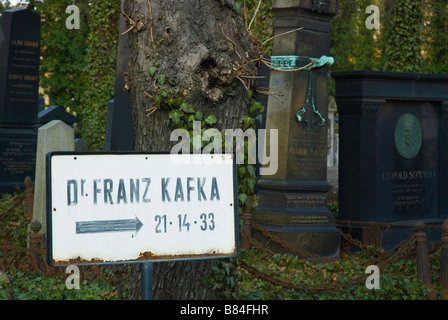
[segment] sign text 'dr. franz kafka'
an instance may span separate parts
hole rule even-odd
[[[154,196],[159,198],[162,202],[220,201],[218,181],[217,177],[167,177],[159,179],[161,181],[154,181],[150,178],[110,179],[111,178],[89,180],[83,179],[73,179],[67,180],[67,206],[73,206],[77,205],[81,198],[90,198],[94,205],[101,204],[113,205],[118,204],[149,203]],[[153,183],[159,183],[159,188],[154,188]],[[158,192],[161,194],[153,194]]]

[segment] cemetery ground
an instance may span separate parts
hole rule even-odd
[[[315,261],[299,255],[274,253],[252,240],[251,250],[242,250],[237,258],[218,260],[210,277],[204,280],[204,284],[212,285],[219,293],[219,298],[234,300],[419,300],[428,299],[431,290],[417,278],[417,268],[415,251],[411,244],[401,246],[396,250],[384,251],[372,246],[361,246],[356,250],[342,250],[339,258],[330,260]],[[65,268],[52,268],[45,264],[45,251],[41,250],[38,258],[40,267],[36,268],[36,256],[30,257],[31,253],[27,247],[30,219],[25,216],[24,194],[19,192],[12,194],[3,194],[0,198],[0,226],[2,243],[0,243],[0,299],[33,300],[107,300],[126,299],[127,287],[127,264],[120,267],[100,266],[80,267],[80,289],[69,289],[65,283],[71,273],[66,273]],[[432,298],[444,299],[438,283],[439,273],[440,246],[428,247],[432,287],[435,293]],[[366,285],[370,273],[366,273],[366,268],[370,265],[378,265],[380,270],[379,289],[368,289]],[[333,209],[337,208],[337,204],[330,199],[329,206]]]

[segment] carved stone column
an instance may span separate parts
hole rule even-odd
[[[332,187],[327,181],[327,136],[328,124],[326,120],[328,111],[328,68],[325,63],[312,70],[292,71],[272,70],[270,84],[272,91],[281,92],[280,97],[269,96],[266,125],[268,143],[270,130],[278,130],[278,171],[272,175],[262,175],[259,181],[259,204],[254,213],[254,223],[278,238],[288,246],[324,257],[335,257],[339,255],[340,233],[336,227],[333,215],[327,208],[327,193]],[[272,63],[286,61],[286,57],[294,56],[298,65],[300,61],[314,61],[313,68],[330,54],[330,20],[336,12],[336,1],[273,0],[273,5],[276,15],[274,24],[276,36],[303,26],[301,31],[292,32],[276,37],[274,41]],[[289,251],[277,243],[270,242],[268,246],[277,251]],[[262,240],[264,236],[255,231],[255,236]],[[267,156],[271,153],[267,144]]]

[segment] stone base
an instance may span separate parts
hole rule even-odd
[[[336,167],[327,167],[327,181],[332,185],[334,190],[338,190],[338,166],[334,166]]]
[[[272,226],[260,225],[260,227],[287,244],[288,247],[297,249],[304,252],[305,256],[310,255],[317,255],[320,257],[335,258],[339,257],[340,249],[340,241],[341,239],[339,230],[332,226],[299,226],[287,228],[277,228]],[[286,248],[280,243],[267,237],[257,230],[253,230],[252,233],[254,238],[261,243],[274,252],[287,253],[298,255],[301,254],[298,252],[294,252],[290,249]]]
[[[312,255],[323,257],[334,258],[339,256],[340,246],[340,231],[336,226],[333,214],[326,208],[326,193],[332,189],[328,182],[312,181],[293,181],[259,180],[260,193],[259,204],[253,215],[253,222],[290,247],[305,251]],[[295,253],[263,235],[260,231],[254,229],[254,236],[258,241],[268,245],[270,249],[276,252],[284,252]]]

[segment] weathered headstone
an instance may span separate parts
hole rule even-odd
[[[275,36],[272,61],[277,68],[303,67],[310,63],[310,69],[294,72],[271,70],[270,86],[282,92],[280,100],[270,96],[268,104],[266,126],[268,143],[270,130],[278,129],[278,171],[273,175],[262,176],[258,183],[259,191],[259,204],[254,213],[254,222],[292,247],[325,257],[334,257],[339,255],[340,232],[336,227],[333,214],[327,210],[326,195],[332,186],[327,182],[327,124],[326,120],[328,109],[328,69],[330,42],[330,20],[336,12],[336,1],[327,1],[273,0],[273,7],[276,15],[274,23]],[[278,244],[270,243],[275,250],[285,250]],[[305,29],[280,35],[303,26]]]
[[[40,45],[40,16],[28,9],[18,8],[4,11],[3,10],[0,31],[0,193],[13,192],[18,187],[23,187],[24,177],[29,176],[34,178],[36,145],[37,135],[35,128],[37,120],[39,73]]]
[[[75,151],[74,140],[74,129],[61,121],[62,120],[53,120],[38,129],[38,136],[36,160],[36,167],[35,190],[33,212],[35,220],[39,221],[42,225],[41,233],[46,234],[46,156],[48,152],[55,151]]]
[[[128,67],[129,55],[128,34],[124,34],[119,37],[118,44],[118,52],[116,70],[115,90],[114,99],[109,102],[107,113],[107,121],[105,149],[107,151],[134,151],[134,125],[131,106],[128,93],[125,88],[125,80]],[[126,31],[126,21],[123,15],[120,16],[120,35]],[[124,0],[120,2],[123,8]]]
[[[370,71],[331,73],[336,81],[336,98],[340,119],[339,208],[340,219],[353,221],[351,227],[356,228],[361,232],[362,226],[356,226],[355,221],[395,222],[402,224],[414,224],[416,220],[422,220],[428,223],[442,223],[448,214],[448,77],[440,75]],[[413,229],[391,228],[394,233],[384,234],[382,239],[384,248],[393,245],[408,235]]]

